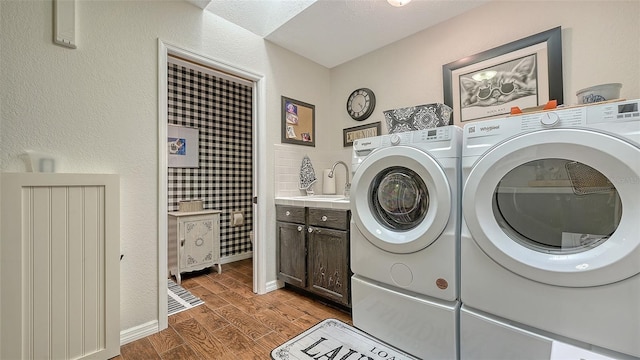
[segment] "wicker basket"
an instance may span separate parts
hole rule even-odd
[[[202,211],[203,209],[203,201],[201,200],[186,200],[184,201],[179,201],[179,211],[182,212],[191,212]]]

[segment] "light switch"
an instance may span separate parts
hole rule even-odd
[[[53,4],[54,12],[54,42],[57,44],[74,49],[76,48],[75,27],[76,0],[54,0]]]

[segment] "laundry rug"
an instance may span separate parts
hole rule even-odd
[[[204,302],[176,283],[172,280],[168,278],[168,314],[169,316],[180,312],[200,305],[204,303]]]
[[[271,356],[273,360],[302,360],[319,359],[352,360],[368,359],[377,360],[400,360],[419,359],[383,343],[367,334],[347,324],[335,319],[326,319],[273,350]]]

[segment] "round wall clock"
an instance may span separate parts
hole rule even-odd
[[[373,91],[367,88],[361,88],[352,92],[348,98],[346,106],[347,111],[352,118],[357,121],[361,121],[366,119],[372,114],[375,107],[376,100]]]

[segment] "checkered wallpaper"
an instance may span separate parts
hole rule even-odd
[[[180,65],[168,62],[168,123],[188,127],[199,128],[199,168],[168,168],[168,211],[177,211],[179,200],[200,199],[204,201],[204,208],[221,210],[221,257],[236,255],[252,250],[250,235],[253,226],[252,207],[252,87]],[[245,222],[243,226],[231,227],[230,220],[231,212],[238,210],[243,212]]]

